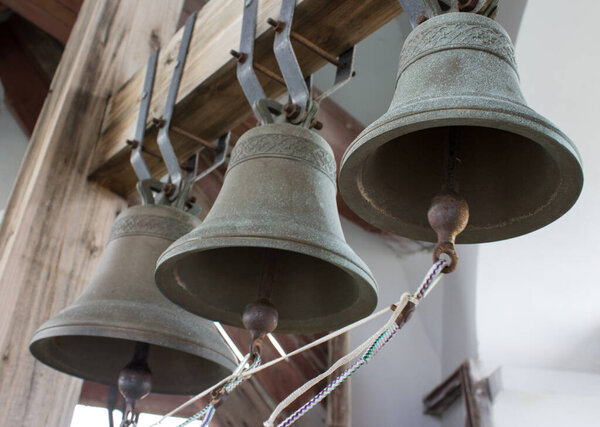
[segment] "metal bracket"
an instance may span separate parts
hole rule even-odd
[[[157,140],[158,146],[166,166],[169,174],[170,184],[173,186],[169,192],[168,197],[173,202],[182,192],[182,185],[183,177],[181,168],[178,161],[169,137],[169,132],[177,95],[182,76],[197,13],[196,11],[187,20],[184,29],[177,58],[175,65],[163,115],[158,122],[159,129]]]
[[[279,20],[269,18],[268,23],[275,28],[274,53],[289,92],[291,103],[285,106],[286,117],[291,122],[297,124],[301,123],[308,127],[313,127],[314,119],[319,102],[337,90],[350,80],[356,74],[353,67],[354,63],[354,46],[344,52],[337,58],[315,44],[303,36],[293,31],[292,26],[296,2],[292,0],[282,0],[282,5]],[[311,88],[304,78],[292,45],[292,40],[301,44],[336,67],[336,73],[334,83],[331,87],[323,92],[313,101]]]
[[[140,183],[148,180],[152,180],[152,175],[142,155],[146,125],[153,89],[159,51],[158,49],[150,57],[148,61],[143,87],[139,113],[133,140],[126,141],[132,147],[130,162]],[[140,192],[144,204],[151,204],[155,201],[151,191],[149,194]]]
[[[229,132],[218,139],[214,157],[213,164],[203,171],[198,174],[199,152],[196,155],[194,173],[194,175],[191,180],[194,184],[217,169],[225,163],[230,143],[231,133]]]
[[[244,3],[240,44],[240,52],[231,51],[231,54],[238,60],[237,69],[237,78],[248,101],[254,110],[255,103],[266,98],[266,96],[254,70],[254,50],[258,4],[259,0],[245,0]]]
[[[478,363],[472,360],[467,360],[460,366],[443,382],[423,398],[424,410],[425,414],[431,415],[439,417],[446,411],[457,401],[462,397],[465,411],[467,427],[493,427],[493,422],[491,412],[491,396],[488,379],[482,376],[480,367]]]
[[[311,100],[310,93],[305,81],[291,43],[291,31],[296,3],[296,0],[282,0],[282,4],[279,19],[276,23],[274,43],[274,52],[276,59],[289,92],[289,96],[294,107],[286,114],[288,119],[294,123],[298,123],[303,122]],[[271,26],[273,21],[270,19]]]
[[[337,60],[336,71],[334,82],[332,86],[320,94],[315,100],[319,102],[332,94],[346,84],[350,79],[356,75],[354,68],[355,48],[351,47],[340,55]]]

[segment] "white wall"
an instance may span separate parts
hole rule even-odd
[[[577,145],[583,158],[585,181],[583,193],[574,208],[562,218],[541,230],[519,238],[480,246],[477,282],[477,323],[480,355],[490,369],[502,366],[565,369],[600,373],[600,281],[595,270],[599,262],[600,219],[600,149],[598,125],[600,117],[600,80],[597,73],[600,68],[600,31],[597,20],[600,15],[600,2],[593,0],[576,1],[577,12],[565,8],[575,6],[556,0],[528,0],[516,50],[523,91],[531,107],[556,123]]]
[[[4,89],[0,83],[0,222],[11,192],[11,191],[28,143],[28,139],[22,131],[8,110],[4,102]]]
[[[443,287],[446,283],[441,282],[439,287],[420,306],[411,320],[368,365],[364,366],[352,378],[352,421],[354,427],[365,427],[369,426],[388,427],[406,426],[415,427],[436,427],[440,425],[437,419],[422,415],[422,397],[441,381],[441,338]],[[394,249],[379,237],[362,229],[343,219],[343,226],[347,241],[371,269],[380,286],[378,310],[398,301],[404,292],[414,292],[431,264],[431,254],[420,253],[400,258]],[[355,346],[372,335],[385,321],[386,317],[382,317],[351,332],[351,346]]]
[[[491,374],[490,385],[494,402],[494,415],[495,427],[566,426],[588,427],[597,426],[600,419],[600,375],[581,373],[535,369],[502,368]]]

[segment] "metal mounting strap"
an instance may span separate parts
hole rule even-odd
[[[294,116],[302,121],[309,107],[310,97],[310,93],[305,81],[292,46],[291,39],[291,31],[295,8],[296,4],[296,0],[282,0],[282,5],[279,19],[280,31],[276,31],[274,41],[274,53],[278,64],[287,87],[292,104],[294,104],[297,112]]]
[[[172,192],[171,199],[177,198],[181,189],[182,179],[182,171],[178,161],[169,137],[169,131],[170,127],[177,95],[182,76],[197,13],[196,11],[187,20],[185,25],[175,66],[165,106],[164,112],[159,124],[160,129],[157,138],[158,146],[168,171],[171,183],[175,186],[175,190]]]
[[[196,163],[194,177],[192,178],[192,182],[195,183],[199,181],[203,178],[211,173],[225,163],[230,143],[231,134],[229,131],[227,134],[223,135],[218,139],[217,144],[215,149],[215,154],[213,164],[203,171],[198,174],[198,165],[199,153],[196,154]]]
[[[155,77],[159,50],[156,50],[150,57],[148,61],[143,87],[139,113],[133,140],[126,141],[131,145],[132,149],[130,158],[130,162],[139,181],[147,180],[152,178],[151,173],[142,155],[145,131],[152,94],[154,81]]]
[[[248,101],[254,110],[257,101],[267,98],[256,75],[253,62],[258,4],[259,0],[245,0],[244,4],[240,44],[240,53],[231,51],[238,61],[237,68],[237,78]]]
[[[326,98],[346,84],[355,74],[354,67],[355,50],[353,46],[340,55],[337,60],[338,64],[336,67],[336,72],[334,82],[332,86],[320,94],[315,100],[319,103],[322,99]]]

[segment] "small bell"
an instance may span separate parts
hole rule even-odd
[[[477,243],[506,239],[534,231],[559,218],[575,203],[582,189],[583,177],[579,155],[573,143],[554,125],[527,106],[520,88],[513,47],[504,29],[490,18],[476,14],[455,12],[435,16],[416,27],[405,41],[401,55],[395,95],[388,111],[363,131],[347,150],[343,158],[339,178],[340,192],[350,208],[366,221],[383,230],[418,240],[435,241],[437,236],[428,224],[427,214],[432,198],[439,193],[445,180],[444,159],[450,139],[457,135],[459,169],[456,179],[460,187],[460,193],[469,205],[470,219],[466,228],[457,238],[457,243]]]
[[[179,305],[199,315],[231,325],[243,327],[242,314],[249,303],[265,299],[278,313],[277,331],[303,333],[332,330],[348,324],[370,314],[377,304],[377,286],[369,269],[345,242],[336,205],[336,166],[331,148],[319,135],[305,128],[288,124],[269,124],[252,129],[243,135],[235,146],[221,192],[203,224],[171,245],[159,259],[156,272],[156,284],[166,296]],[[265,316],[270,316],[272,309],[261,303]]]
[[[190,214],[167,206],[146,205],[129,208],[118,216],[94,277],[79,299],[41,326],[32,338],[30,350],[38,360],[56,369],[81,378],[108,385],[118,385],[126,398],[143,397],[151,388],[153,392],[171,394],[191,394],[201,391],[231,373],[236,365],[235,357],[211,322],[187,312],[164,298],[155,286],[153,272],[157,258],[171,243],[200,224],[200,220]]]

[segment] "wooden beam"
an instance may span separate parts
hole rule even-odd
[[[91,277],[108,236],[114,217],[124,206],[124,200],[87,179],[91,156],[97,145],[100,123],[105,110],[109,93],[129,78],[145,61],[157,42],[170,39],[180,13],[182,1],[142,0],[88,0],[83,6],[34,132],[0,230],[0,403],[0,426],[68,426],[78,397],[81,381],[55,371],[34,360],[27,349],[33,333],[43,322],[73,301]],[[142,16],[138,12],[142,6],[146,9]]]
[[[57,0],[0,0],[1,4],[2,3],[18,14],[34,24],[64,44],[68,39],[77,17],[77,0],[71,0],[66,2]],[[82,0],[79,0],[79,5],[81,5]]]
[[[197,18],[178,96],[173,124],[208,140],[213,140],[239,123],[250,113],[250,108],[236,79],[236,64],[229,54],[230,49],[239,49],[242,6],[239,0],[220,0],[210,2],[203,7]],[[334,55],[338,55],[370,34],[401,13],[398,0],[298,0],[294,25],[294,30]],[[95,157],[92,178],[121,196],[129,194],[134,190],[136,180],[129,163],[129,150],[125,141],[132,136],[137,115],[145,69],[141,68],[112,98],[103,125],[100,145]],[[256,61],[273,70],[278,69],[272,53],[273,31],[266,21],[268,17],[278,17],[281,4],[280,0],[261,0],[258,14],[257,35],[255,54]],[[151,116],[159,117],[162,113],[182,31],[178,32],[160,55],[151,108]],[[324,65],[324,60],[302,46],[297,45],[295,49],[304,74],[311,74]],[[198,148],[196,143],[177,135],[171,135],[174,147],[181,159],[186,159]],[[284,89],[276,83],[264,80],[263,85],[268,96],[279,96]],[[148,158],[149,167],[157,175],[164,173],[162,161]],[[146,145],[151,149],[155,145],[156,128],[147,133]]]

